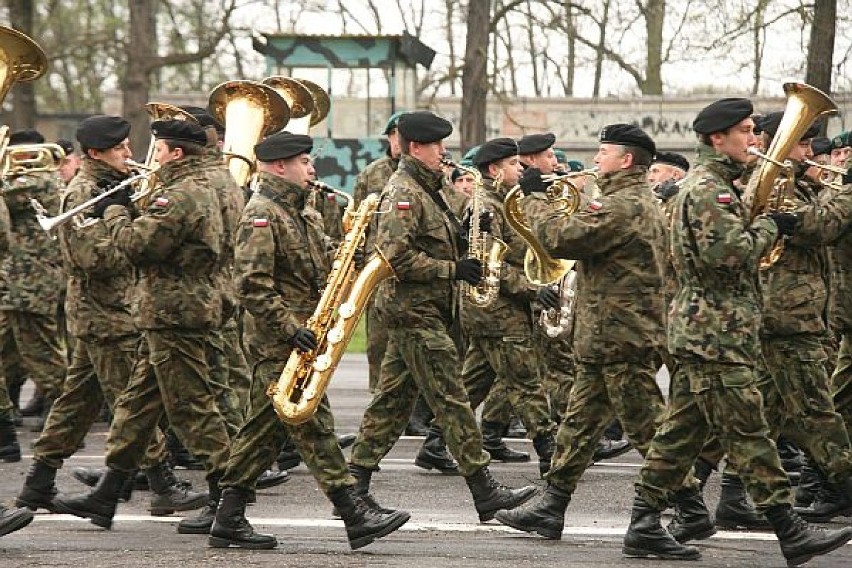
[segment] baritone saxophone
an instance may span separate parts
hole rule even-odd
[[[332,376],[350,340],[372,294],[380,282],[393,275],[392,267],[378,248],[360,271],[356,271],[354,258],[357,250],[364,245],[367,229],[380,201],[379,194],[373,194],[364,199],[356,211],[347,210],[347,217],[351,222],[351,227],[337,251],[319,303],[305,325],[317,336],[317,349],[307,352],[293,349],[277,382],[271,384],[267,390],[276,413],[283,422],[293,425],[304,423],[314,415],[324,396]]]

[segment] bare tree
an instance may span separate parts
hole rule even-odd
[[[484,142],[486,134],[486,104],[488,88],[486,70],[490,25],[491,0],[470,0],[468,8],[466,45],[464,64],[462,75],[462,104],[460,124],[460,143],[462,148],[468,148]]]
[[[831,92],[832,65],[835,41],[837,14],[837,0],[822,0],[815,3],[810,33],[805,81],[827,93]]]

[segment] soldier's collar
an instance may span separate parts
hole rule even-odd
[[[597,185],[603,195],[608,195],[626,187],[631,187],[638,184],[644,187],[648,187],[645,180],[646,172],[646,168],[637,166],[629,169],[606,174],[599,176]]]
[[[696,163],[706,165],[730,182],[741,177],[746,170],[746,165],[735,161],[728,156],[718,152],[710,146],[703,144],[699,144],[696,153]]]
[[[304,208],[310,190],[304,188],[281,177],[268,172],[260,172],[260,186],[262,191],[279,203],[293,206],[299,209]]]
[[[171,183],[180,178],[197,172],[203,160],[203,156],[187,156],[180,159],[171,161],[161,166],[157,171],[157,177],[165,184]]]
[[[443,172],[435,172],[426,167],[422,162],[408,155],[402,155],[399,167],[408,172],[422,187],[428,191],[437,192],[443,185]]]

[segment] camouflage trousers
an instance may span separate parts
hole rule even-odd
[[[378,388],[363,417],[357,439],[353,447],[351,463],[377,471],[381,460],[395,444],[409,420],[417,395],[421,393],[435,414],[435,422],[442,430],[449,450],[458,462],[460,473],[467,477],[489,464],[489,456],[482,447],[482,437],[460,376],[458,349],[447,329],[437,322],[429,329],[391,329]]]
[[[64,351],[60,345],[55,316],[16,311],[0,311],[0,366],[3,376],[9,379],[17,375],[14,363],[18,358],[27,377],[33,380],[44,395],[51,400],[59,395],[65,376],[67,363],[64,356]]]
[[[380,379],[381,368],[388,341],[388,330],[386,325],[381,316],[381,312],[375,306],[375,302],[371,300],[366,312],[365,324],[367,343],[366,349],[369,368],[369,388],[371,393],[375,391]]]
[[[644,455],[664,412],[664,399],[656,381],[657,368],[652,362],[638,361],[606,364],[577,363],[575,381],[570,394],[566,413],[556,434],[556,450],[553,456],[550,471],[546,476],[547,482],[572,494],[582,475],[591,464],[601,436],[614,416],[620,418],[626,437],[640,453]]]
[[[550,400],[552,416],[556,422],[561,422],[567,408],[570,394],[576,373],[572,347],[572,340],[570,336],[562,335],[555,338],[546,337],[540,326],[536,326],[538,337],[538,344],[541,354],[541,372],[544,389]]]
[[[526,427],[529,437],[533,438],[540,434],[550,434],[555,426],[551,420],[548,402],[541,384],[536,350],[530,336],[504,337],[481,337],[471,336],[469,342],[462,369],[462,380],[469,397],[470,405],[474,410],[493,392],[498,392],[518,415]],[[483,409],[483,422],[491,421]]]
[[[91,342],[77,339],[69,368],[61,393],[52,406],[44,427],[33,447],[35,460],[40,461],[55,469],[61,468],[64,460],[75,453],[99,415],[105,400],[111,409],[126,387],[135,361],[140,340],[137,335],[107,342]],[[157,431],[147,448],[144,468],[161,462],[167,458],[163,436]]]
[[[230,370],[227,350],[225,346],[226,342],[222,330],[214,330],[209,333],[206,351],[208,359],[209,375],[209,381],[215,395],[218,408],[225,422],[229,437],[234,437],[245,419],[244,411],[240,406],[239,398],[230,384]]]
[[[650,444],[636,486],[637,494],[659,510],[667,508],[672,493],[682,487],[696,459],[710,437],[715,436],[730,460],[734,463],[755,506],[762,509],[778,504],[792,502],[788,478],[780,464],[776,447],[770,436],[764,413],[763,401],[757,386],[754,369],[740,365],[712,363],[688,363],[680,361],[671,375],[671,394],[664,420]]]
[[[108,467],[129,473],[137,469],[161,417],[165,413],[170,426],[184,446],[204,464],[208,479],[219,477],[223,471],[229,452],[229,438],[225,424],[216,403],[216,397],[209,380],[208,353],[209,331],[167,330],[145,330],[127,388],[116,402],[113,419],[106,445],[106,463]]]
[[[297,426],[288,425],[280,421],[274,410],[271,399],[266,395],[267,384],[277,381],[286,364],[286,359],[273,361],[263,361],[255,366],[248,417],[236,436],[220,487],[224,488],[233,487],[253,490],[257,478],[275,462],[283,443],[290,437],[295,444],[302,458],[322,489],[327,495],[334,489],[355,484],[336,438],[334,420],[327,397],[324,397],[314,416],[306,422]]]
[[[849,332],[845,332],[842,336],[840,345],[837,356],[837,361],[834,372],[831,378],[831,385],[834,404],[837,411],[842,417],[848,432],[852,427],[852,336]]]
[[[223,340],[224,354],[228,369],[228,384],[232,390],[236,399],[237,408],[244,421],[247,414],[247,407],[249,403],[252,379],[252,374],[240,340],[240,334],[236,318],[230,318],[223,326],[221,331]]]
[[[801,448],[807,450],[814,463],[821,469],[831,482],[841,482],[852,475],[852,449],[846,427],[841,416],[835,409],[825,365],[825,353],[821,339],[813,336],[796,336],[788,338],[771,338],[763,340],[762,347],[768,378],[760,380],[758,386],[763,397],[765,413],[772,437],[775,441],[782,432]]]

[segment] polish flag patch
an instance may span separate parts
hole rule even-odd
[[[400,210],[409,210],[410,208],[410,202],[406,201],[399,201],[401,202],[397,202],[397,209]]]
[[[732,197],[730,193],[722,193],[717,195],[716,199],[717,203],[724,204],[730,204],[732,201]]]
[[[336,201],[337,198],[335,194],[327,194],[325,198],[329,201]]]
[[[159,207],[166,207],[169,203],[169,199],[165,197],[157,197],[154,202],[154,206],[155,205]]]
[[[260,227],[258,228],[266,227],[270,224],[267,218],[256,218],[254,219],[253,220],[253,227]]]
[[[603,208],[603,203],[597,200],[592,200],[589,204],[588,206],[589,210],[593,211],[597,211]]]

